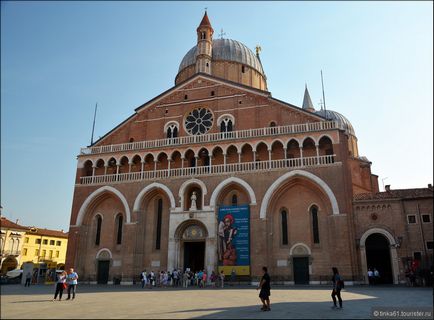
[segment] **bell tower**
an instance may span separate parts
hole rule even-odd
[[[206,10],[201,22],[197,29],[197,40],[196,63],[196,67],[195,69],[196,73],[202,72],[203,73],[211,74],[212,45],[212,36],[214,31],[207,16]]]

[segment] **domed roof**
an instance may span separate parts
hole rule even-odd
[[[263,75],[264,73],[261,63],[255,54],[246,46],[240,42],[235,40],[229,39],[216,39],[212,41],[212,61],[232,61],[240,63],[248,66],[254,69]],[[189,50],[182,60],[178,72],[189,66],[194,65],[196,61],[196,56],[197,46],[195,46]]]
[[[336,111],[328,110],[320,109],[322,110],[315,111],[315,114],[319,115],[329,120],[333,120],[338,122],[340,124],[347,130],[349,134],[355,136],[355,132],[353,127],[349,120],[344,116]]]

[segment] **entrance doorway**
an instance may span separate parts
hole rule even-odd
[[[375,267],[379,271],[380,277],[379,279],[376,279],[376,283],[385,284],[393,284],[393,277],[391,264],[390,249],[390,245],[388,239],[380,233],[374,233],[367,237],[365,244],[367,264],[368,269],[374,270]]]
[[[98,264],[97,281],[98,284],[108,284],[109,272],[110,261],[108,260],[98,260]]]
[[[294,257],[293,260],[294,281],[295,284],[309,284],[309,258],[307,257]]]
[[[204,270],[205,247],[205,241],[201,241],[199,242],[184,242],[184,270],[187,268],[194,272],[200,270]]]

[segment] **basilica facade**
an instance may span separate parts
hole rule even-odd
[[[93,144],[81,150],[78,160],[68,242],[67,267],[74,266],[83,281],[106,283],[119,280],[123,283],[132,283],[143,270],[204,269],[208,272],[222,270],[228,275],[234,268],[240,277],[254,281],[260,276],[262,266],[268,266],[275,282],[318,284],[329,280],[332,266],[338,267],[347,282],[366,282],[366,271],[373,262],[392,284],[404,281],[404,259],[416,252],[432,253],[432,188],[423,188],[403,212],[405,196],[380,196],[376,174],[371,173],[371,161],[359,154],[355,130],[344,116],[332,110],[315,110],[306,87],[302,108],[274,98],[269,91],[258,48],[255,53],[239,41],[214,38],[212,26],[206,13],[196,31],[196,45],[182,58],[173,87],[135,109],[132,115]],[[416,207],[415,215],[430,215],[425,225],[417,218],[426,235],[423,241],[415,240],[421,232],[408,230],[407,214]],[[383,241],[386,249],[378,251],[378,241]],[[380,259],[386,253],[389,260]]]

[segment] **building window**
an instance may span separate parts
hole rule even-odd
[[[409,215],[407,216],[408,224],[415,224],[416,222],[416,216],[414,215]]]
[[[50,245],[55,245],[55,240],[50,240]]]
[[[40,256],[45,257],[46,255],[46,250],[42,250],[42,255]]]
[[[232,206],[237,206],[238,204],[238,198],[236,194],[232,195],[232,200],[231,198]]]
[[[43,242],[44,245],[47,245],[48,244],[48,240],[46,239],[44,239]]]
[[[101,230],[102,220],[101,216],[98,215],[96,218],[96,232],[95,245],[99,245],[100,243]]]
[[[288,233],[287,216],[287,212],[284,210],[282,210],[281,213],[281,223],[282,241],[282,245],[288,245]]]
[[[56,246],[61,246],[61,241],[56,241]]]
[[[215,96],[215,91],[211,91],[211,96]]]
[[[413,252],[414,261],[415,260],[421,261],[422,259],[422,257],[421,252]]]
[[[23,256],[26,256],[27,254],[27,248],[23,248]]]
[[[243,73],[245,73],[245,66],[242,66],[241,71]]]
[[[117,234],[117,238],[116,242],[118,245],[122,243],[122,232],[123,216],[120,214],[119,214],[116,219],[116,226]]]
[[[27,237],[25,237],[24,243],[28,243],[29,242],[29,238]]]
[[[56,251],[56,258],[59,258],[60,254],[60,252],[58,251]]]
[[[269,126],[270,127],[276,127],[276,123],[273,121],[272,121]]]
[[[185,128],[187,132],[191,135],[197,135],[204,134],[210,130],[212,126],[213,122],[213,115],[208,109],[204,108],[198,108],[193,110],[189,113],[185,119]]]
[[[41,244],[41,239],[39,238],[37,239],[35,239],[35,244]]]
[[[429,250],[433,250],[434,241],[427,241],[426,244],[427,249]]]
[[[201,39],[204,40],[206,39],[206,33],[205,32],[201,32]]]
[[[35,256],[39,256],[39,249],[35,249]]]
[[[178,128],[176,124],[174,123],[170,124],[169,124],[166,129],[167,138],[169,139],[173,138],[177,138],[178,136]]]
[[[235,122],[233,116],[228,114],[229,115],[225,115],[221,116],[218,120],[218,124],[220,125],[220,132],[225,133],[234,131],[233,130],[233,126]]]
[[[161,246],[161,235],[162,217],[162,212],[163,206],[162,199],[158,199],[157,206],[157,216],[156,235],[156,250],[159,250]]]
[[[49,250],[49,258],[51,259],[53,256],[53,250]]]
[[[425,223],[430,223],[431,221],[431,216],[428,214],[423,214],[422,217],[422,222]]]
[[[320,241],[319,234],[318,215],[318,209],[316,206],[312,206],[311,210],[312,224],[313,240],[315,244],[318,244]]]

